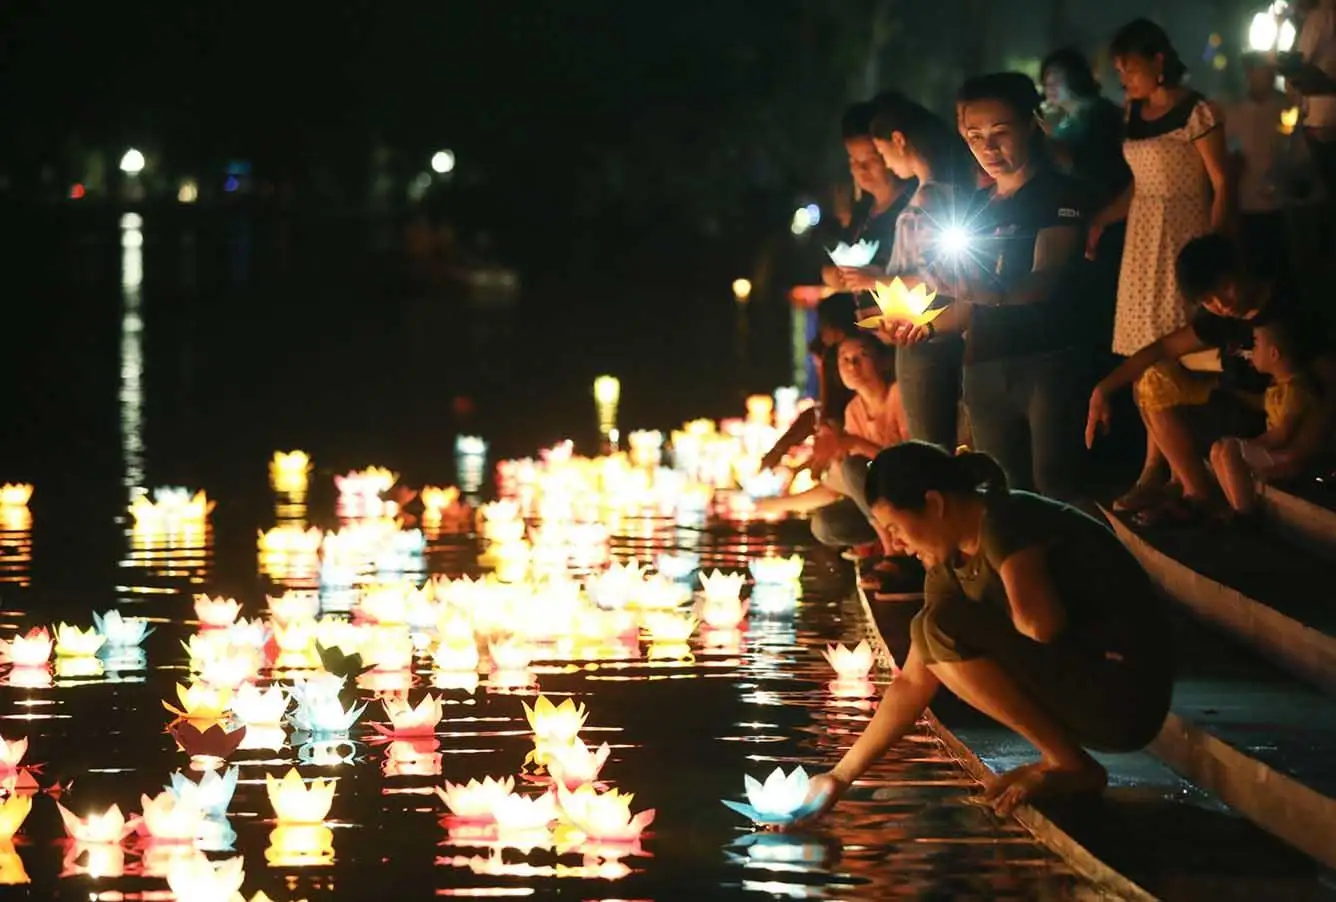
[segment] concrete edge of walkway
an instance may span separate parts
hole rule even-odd
[[[1100,892],[1109,898],[1151,902],[1157,897],[1107,864],[1068,833],[1058,824],[1031,805],[1021,805],[1013,813],[1016,821],[1033,835],[1036,840],[1062,858],[1077,874],[1091,883]],[[996,773],[929,710],[926,715],[927,723],[949,752],[974,779],[986,784]],[[880,666],[889,672],[892,657],[878,628],[866,592],[855,586],[862,607],[864,631]]]
[[[1328,561],[1336,561],[1336,511],[1273,486],[1261,485],[1260,490],[1260,499],[1265,522],[1269,531],[1305,550]]]
[[[1127,525],[1118,517],[1105,511],[1106,519],[1117,536],[1139,561],[1162,591],[1201,621],[1224,632],[1282,670],[1330,694],[1336,695],[1336,638],[1284,614],[1272,607],[1199,573],[1160,550]]]

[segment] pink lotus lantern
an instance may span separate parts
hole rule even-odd
[[[555,782],[571,790],[595,781],[600,773],[610,754],[610,747],[605,743],[595,750],[591,750],[584,742],[577,737],[568,745],[555,745],[548,750],[547,767]]]

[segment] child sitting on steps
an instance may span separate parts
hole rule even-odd
[[[1211,468],[1235,516],[1250,521],[1255,518],[1258,500],[1257,483],[1299,476],[1312,467],[1322,454],[1326,441],[1322,401],[1310,378],[1305,374],[1295,352],[1297,338],[1291,325],[1282,319],[1256,327],[1254,331],[1253,368],[1272,379],[1262,401],[1266,415],[1266,432],[1255,438],[1226,437],[1216,442],[1210,450]]]

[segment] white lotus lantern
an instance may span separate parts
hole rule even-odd
[[[499,778],[485,777],[481,782],[472,778],[465,784],[457,784],[447,781],[443,788],[439,787],[435,790],[454,817],[463,821],[488,824],[494,820],[494,813],[500,803],[513,794],[515,781],[512,777]]]
[[[847,648],[841,644],[828,646],[822,653],[841,680],[863,680],[868,676],[874,664],[873,652],[867,640],[863,640],[854,648]]]

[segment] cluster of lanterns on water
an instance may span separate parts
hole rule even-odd
[[[227,852],[235,838],[226,816],[243,765],[227,764],[239,750],[285,748],[290,727],[300,766],[263,776],[273,816],[266,858],[274,867],[327,864],[335,857],[330,821],[339,778],[309,779],[299,768],[334,768],[356,760],[351,734],[368,710],[382,717],[361,735],[385,746],[384,775],[435,778],[443,773],[438,733],[454,691],[475,692],[484,673],[490,692],[537,694],[533,662],[630,660],[669,661],[690,659],[695,635],[701,648],[737,652],[749,614],[784,613],[798,603],[803,558],[769,553],[748,559],[745,572],[703,572],[694,552],[660,552],[649,565],[611,560],[609,520],[625,517],[749,516],[746,502],[717,502],[718,494],[759,476],[755,451],[773,439],[775,410],[789,398],[749,401],[749,419],[730,424],[693,422],[672,435],[675,468],[662,466],[662,435],[632,432],[629,452],[587,460],[565,443],[534,459],[498,465],[502,499],[470,510],[454,488],[427,486],[418,492],[423,527],[477,531],[487,575],[419,579],[384,563],[423,550],[423,530],[402,528],[400,502],[388,499],[398,475],[377,467],[336,477],[343,528],[334,532],[288,524],[260,534],[260,567],[270,573],[292,572],[294,559],[311,561],[324,581],[333,574],[358,587],[350,610],[329,610],[319,590],[291,589],[267,598],[267,617],[245,618],[245,605],[233,598],[197,594],[192,605],[198,628],[183,644],[191,675],[162,705],[175,718],[167,728],[189,763],[128,817],[118,805],[79,815],[50,786],[70,841],[66,872],[114,877],[125,872],[126,841],[137,835],[142,875],[164,877],[180,899],[232,901],[245,878],[241,858],[212,862],[205,852]],[[498,857],[501,846],[580,854],[584,873],[611,879],[625,874],[655,811],[634,809],[632,794],[610,786],[602,774],[613,749],[580,739],[590,711],[571,697],[557,703],[539,693],[534,704],[520,703],[534,742],[519,772],[537,792],[520,790],[512,773],[435,786],[451,843],[493,851],[451,862],[487,874],[509,867]],[[8,685],[49,686],[51,661],[95,666],[99,659],[137,653],[154,627],[149,620],[112,611],[94,614],[91,628],[61,622],[0,641]],[[28,740],[0,741],[0,878],[23,869],[11,843],[40,791],[34,769],[21,766]],[[203,492],[174,489],[136,496],[129,509],[136,526],[163,531],[204,530],[214,503]],[[797,812],[807,791],[802,768],[745,783],[748,805],[728,803],[757,824],[783,823]],[[824,652],[836,675],[829,688],[837,698],[868,699],[873,651],[865,641],[853,649],[831,645]],[[280,493],[305,493],[311,466],[300,451],[275,454],[270,481]],[[414,700],[415,668],[430,661],[431,688]],[[0,501],[28,501],[32,487],[4,486]]]

